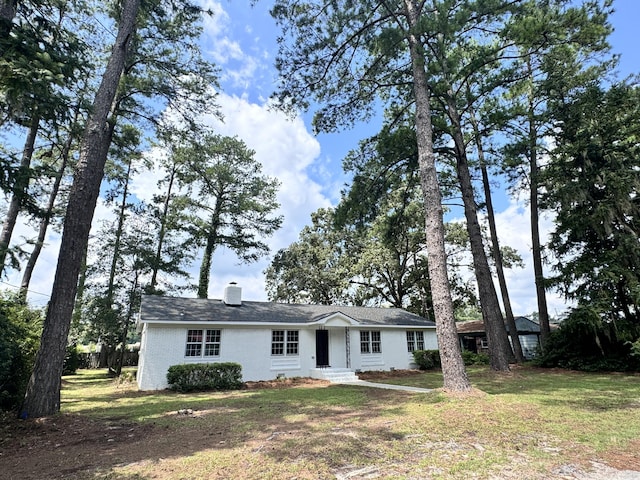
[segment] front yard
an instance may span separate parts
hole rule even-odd
[[[363,478],[398,479],[516,479],[583,478],[596,462],[615,468],[640,471],[640,375],[590,374],[520,367],[508,374],[497,374],[476,366],[468,371],[478,392],[467,398],[454,398],[437,391],[421,394],[356,386],[334,385],[301,379],[258,384],[242,391],[189,394],[138,392],[134,384],[113,382],[103,371],[84,371],[64,379],[61,414],[47,419],[20,421],[4,416],[0,430],[0,470],[2,478],[29,479],[57,478],[72,479],[356,479]],[[434,388],[442,384],[438,372],[396,372],[392,374],[366,375],[367,380]]]

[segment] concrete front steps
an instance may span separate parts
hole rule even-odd
[[[345,368],[334,368],[329,367],[325,368],[312,368],[310,374],[311,378],[326,380],[332,383],[343,383],[358,382],[359,379],[353,370]]]

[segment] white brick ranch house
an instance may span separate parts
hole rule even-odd
[[[241,364],[244,381],[271,380],[280,377],[307,377],[324,378],[332,372],[348,372],[354,380],[353,371],[405,369],[414,367],[412,350],[437,349],[435,324],[419,316],[400,309],[318,305],[307,305],[264,302],[244,302],[241,298],[241,288],[232,284],[226,287],[223,300],[148,296],[143,297],[137,328],[142,334],[137,379],[139,390],[155,390],[167,388],[166,374],[171,365],[190,363],[219,362],[235,362]]]

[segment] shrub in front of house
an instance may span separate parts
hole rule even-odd
[[[490,361],[489,355],[485,353],[476,353],[466,350],[462,350],[462,357],[463,361],[466,366],[473,365],[489,365]]]
[[[223,363],[208,363],[186,364],[174,365],[169,367],[167,375],[167,379],[170,389],[180,392],[185,392],[215,390],[231,390],[241,388],[243,384],[242,379],[242,368],[240,364],[231,362]]]
[[[429,370],[441,366],[439,352],[438,350],[417,350],[413,352],[414,361],[418,366],[420,370]]]

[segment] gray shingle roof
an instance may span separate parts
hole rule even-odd
[[[274,323],[307,324],[319,321],[326,317],[339,312],[364,325],[383,326],[431,327],[436,323],[398,308],[379,308],[344,306],[288,304],[283,303],[243,301],[241,306],[228,306],[222,300],[156,296],[143,296],[141,308],[140,322],[197,322],[208,321],[238,323]]]
[[[523,332],[540,333],[540,325],[526,317],[520,316],[515,318],[516,327],[518,332]]]
[[[516,328],[519,333],[540,333],[540,328],[539,324],[523,316],[519,316],[514,319],[516,324]],[[466,321],[464,322],[460,322],[456,324],[458,333],[460,334],[467,333],[483,333],[485,330],[483,321]]]

